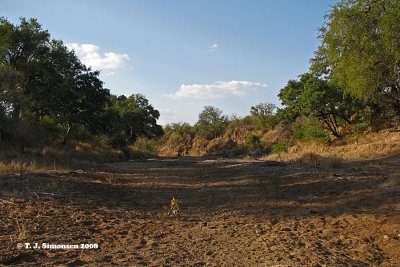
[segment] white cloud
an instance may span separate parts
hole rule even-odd
[[[211,52],[215,51],[219,46],[216,42],[215,44],[213,44],[209,46],[208,47],[208,51]]]
[[[244,95],[248,92],[257,90],[268,87],[265,83],[254,82],[248,81],[218,81],[212,84],[196,84],[188,85],[182,84],[177,92],[173,94],[168,95],[168,97],[176,99],[179,98],[188,98],[209,99],[220,98],[229,95],[234,95],[239,96]]]
[[[169,123],[175,122],[178,121],[178,112],[174,110],[168,109],[158,109],[160,113],[160,117],[158,121],[159,124],[162,125],[166,125]]]
[[[129,60],[129,56],[126,54],[119,54],[112,52],[107,52],[102,55],[100,53],[100,48],[93,44],[87,44],[69,43],[65,45],[71,50],[74,50],[76,54],[80,59],[86,66],[91,67],[96,70],[114,70],[122,67],[127,60]]]

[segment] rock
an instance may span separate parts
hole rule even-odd
[[[262,229],[256,229],[255,233],[259,235],[263,234],[264,233],[266,232]]]
[[[199,223],[200,228],[201,227],[204,227],[208,225],[206,221],[203,221]]]

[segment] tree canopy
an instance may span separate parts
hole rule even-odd
[[[44,30],[37,20],[21,18],[19,26],[13,24],[4,18],[0,18],[0,134],[2,139],[7,135],[19,144],[26,144],[21,140],[25,137],[17,138],[17,130],[26,121],[44,126],[51,124],[55,126],[61,134],[64,144],[75,126],[91,133],[104,134],[111,136],[117,132],[122,131],[126,138],[125,146],[140,136],[152,138],[158,136],[162,133],[161,126],[157,125],[157,120],[161,114],[150,105],[148,100],[142,95],[138,94],[127,97],[111,95],[108,89],[103,88],[103,82],[99,79],[100,72],[86,67],[78,58],[73,51],[68,50],[62,41],[52,39],[48,31]]]
[[[320,30],[321,44],[312,60],[312,72],[318,75],[325,76],[353,97],[363,100],[366,105],[372,108],[373,115],[372,119],[379,120],[383,111],[390,108],[400,116],[400,0],[343,0],[333,6],[332,10],[326,15],[325,24]]]

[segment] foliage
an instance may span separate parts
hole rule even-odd
[[[274,114],[277,108],[276,105],[275,105],[271,103],[261,103],[251,107],[250,114],[253,116],[257,117],[261,117],[265,116],[272,115]]]
[[[262,145],[261,146],[260,138],[252,133],[251,133],[247,135],[245,139],[245,147],[249,149],[255,150],[257,149],[261,149]]]
[[[197,122],[195,126],[198,134],[203,137],[210,139],[218,137],[222,135],[225,129],[228,124],[228,116],[223,115],[222,111],[215,107],[211,106],[205,106],[200,114]]]
[[[171,124],[167,124],[164,128],[164,132],[167,134],[173,134],[180,135],[189,134],[193,134],[194,132],[194,130],[192,126],[188,123],[173,123]]]
[[[255,130],[270,129],[271,129],[275,126],[276,126],[279,121],[277,120],[277,116],[275,116],[277,109],[276,105],[275,105],[271,103],[261,103],[251,107],[250,112],[250,113],[252,117],[252,126],[253,126]]]
[[[73,51],[68,50],[62,41],[52,39],[49,33],[34,19],[29,20],[21,18],[19,25],[14,25],[4,18],[0,18],[0,141],[7,141],[16,143],[23,152],[25,146],[40,145],[39,140],[47,142],[61,141],[65,144],[69,138],[90,140],[96,140],[93,135],[107,135],[111,144],[120,147],[125,147],[140,137],[154,138],[162,135],[162,127],[156,124],[160,114],[149,103],[143,95],[137,94],[128,97],[111,95],[108,89],[103,88],[103,83],[99,78],[99,71],[93,71],[85,66],[77,57]]]
[[[146,137],[142,137],[137,139],[134,145],[134,148],[140,151],[151,153],[155,153],[157,148],[157,144],[156,140],[152,139],[144,138]]]
[[[300,76],[300,80],[290,80],[286,86],[282,88],[279,94],[282,104],[286,106],[284,110],[277,111],[282,113],[287,122],[292,122],[301,116],[311,116],[319,119],[324,125],[334,136],[338,137],[340,136],[339,127],[345,124],[352,123],[351,119],[361,106],[358,102],[347,95],[345,95],[342,89],[336,86],[327,80],[316,77],[308,73],[306,73]]]
[[[181,201],[178,199],[174,197],[173,197],[170,202],[168,214],[169,215],[179,216],[179,214],[181,210]]]
[[[139,94],[135,94],[128,97],[124,96],[118,96],[111,95],[109,103],[104,114],[103,113],[104,122],[108,122],[103,126],[106,132],[111,134],[114,146],[121,147],[125,147],[129,144],[134,143],[139,137],[154,138],[161,136],[163,132],[161,126],[157,124],[157,120],[160,116],[159,111],[155,109],[143,95]]]
[[[322,127],[321,123],[318,120],[311,117],[299,117],[292,125],[293,138],[294,140],[305,141],[321,141],[325,142],[329,140],[329,136],[326,133]]]
[[[320,30],[321,44],[312,60],[311,70],[318,75],[324,75],[342,88],[352,96],[363,101],[364,105],[371,108],[371,116],[369,120],[375,124],[380,124],[381,120],[385,118],[383,112],[390,109],[400,116],[400,9],[400,0],[382,0],[378,1],[362,0],[343,0],[333,6],[332,10],[326,16],[325,24]]]

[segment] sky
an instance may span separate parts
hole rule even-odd
[[[184,122],[195,123],[204,106],[210,105],[221,109],[225,114],[243,116],[249,114],[251,106],[266,102],[273,103],[279,106],[280,102],[277,95],[290,79],[295,79],[309,69],[309,61],[319,44],[317,29],[323,25],[325,15],[336,1],[330,0],[167,0],[107,0],[0,0],[0,15],[17,25],[20,17],[37,18],[43,28],[48,30],[52,38],[60,40],[77,54],[83,63],[101,72],[100,78],[104,81],[104,87],[110,89],[111,93],[119,95],[143,94],[161,114],[159,123],[163,125],[175,122]]]

